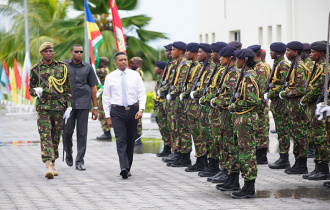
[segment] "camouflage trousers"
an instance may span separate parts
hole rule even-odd
[[[234,134],[234,140],[237,145],[237,150],[236,152],[238,159],[236,162],[237,166],[238,164],[245,182],[246,181],[255,180],[257,176],[257,172],[256,149],[256,132],[259,126],[254,122],[258,122],[258,116],[255,110],[240,115],[236,114],[234,120],[234,126],[233,130]]]
[[[102,101],[102,95],[104,94],[101,94],[97,100],[98,110],[98,118],[101,124],[101,125],[103,132],[107,132],[110,131],[111,127],[107,124],[107,120],[106,120],[104,111]]]
[[[186,111],[188,120],[190,133],[192,136],[194,142],[196,157],[200,157],[206,155],[207,153],[206,148],[203,148],[203,140],[201,132],[201,129],[199,125],[199,120],[197,117],[198,113],[197,112],[197,105],[196,100],[193,100],[189,99],[188,104],[185,111]]]
[[[210,119],[210,125],[211,133],[213,137],[213,141],[212,143],[210,142],[208,147],[209,149],[208,156],[211,158],[216,159],[220,159],[220,164],[220,165],[224,165],[221,162],[222,161],[224,160],[223,157],[220,158],[221,154],[219,153],[223,152],[222,146],[223,148],[223,142],[221,142],[222,138],[221,140],[222,133],[220,121],[219,110],[218,108],[213,109],[209,108],[211,110],[208,116],[208,119]]]
[[[163,106],[163,102],[159,102],[155,101],[154,104],[154,110],[156,121],[159,127],[160,132],[162,136],[162,140],[164,141],[164,145],[169,146],[171,146],[170,139],[170,130],[167,121],[165,112]]]
[[[50,160],[54,161],[59,157],[58,150],[58,149],[60,138],[62,127],[63,118],[64,110],[63,111],[53,110],[44,110],[38,109],[37,112],[38,116],[37,119],[38,131],[40,135],[41,155],[42,161],[44,162],[48,160]]]
[[[256,110],[259,118],[258,127],[259,127],[256,134],[257,148],[259,149],[264,148],[268,148],[269,142],[269,111],[268,102],[266,101],[262,101],[261,106],[260,108]]]
[[[314,162],[328,164],[329,162],[329,145],[327,141],[327,137],[325,123],[322,121],[317,120],[315,114],[315,110],[316,104],[314,103],[306,107],[309,115],[309,124],[308,122],[309,128],[310,133],[309,131],[310,142],[308,143],[313,143],[314,148],[315,152]]]
[[[287,99],[288,103],[288,109],[290,112],[288,123],[288,126],[289,134],[294,140],[294,145],[293,152],[295,156],[296,160],[298,158],[307,158],[308,146],[309,141],[308,124],[307,126],[308,120],[308,114],[306,110],[306,107],[301,106],[300,103],[300,98],[294,98],[290,99]]]
[[[210,154],[210,152],[215,150],[215,148],[213,146],[213,138],[212,131],[209,124],[206,122],[209,105],[203,105],[205,106],[198,108],[198,116],[200,111],[201,113],[198,120],[199,120],[199,123],[201,131],[203,141],[202,148],[206,150],[208,155]],[[211,156],[210,158],[212,158]]]
[[[175,118],[173,112],[174,114],[174,108],[175,102],[171,101],[169,101],[165,100],[164,107],[165,113],[167,114],[167,118],[168,126],[170,130],[170,136],[171,136],[170,140],[172,147],[173,150],[180,151],[175,147],[177,140],[178,142],[178,136],[176,131],[175,130]]]
[[[288,130],[288,121],[289,111],[287,107],[287,101],[278,98],[271,101],[270,108],[272,112],[275,123],[275,126],[278,137],[279,145],[279,153],[282,154],[286,154],[289,152],[290,144],[290,138]]]
[[[181,153],[191,153],[192,149],[192,140],[188,123],[187,124],[188,118],[184,109],[185,103],[185,99],[184,101],[180,101],[179,98],[176,98],[176,105],[174,109],[176,124],[176,129],[178,132],[180,136],[180,140],[178,141],[176,147],[179,148]]]

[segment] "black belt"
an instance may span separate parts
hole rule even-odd
[[[47,93],[42,93],[41,99],[42,98],[50,100],[57,100],[62,97],[62,95],[58,95]]]
[[[137,103],[134,104],[127,107],[117,105],[113,104],[112,103],[111,107],[117,108],[125,110],[129,110],[137,106]]]

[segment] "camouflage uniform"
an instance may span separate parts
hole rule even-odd
[[[311,59],[312,58],[308,57],[302,61],[304,62],[304,63],[307,68],[311,70],[313,69],[314,63]]]
[[[272,80],[272,83],[276,86],[270,90],[268,94],[268,98],[271,99],[270,108],[272,112],[275,123],[276,131],[278,135],[279,146],[280,154],[286,154],[289,152],[290,144],[290,137],[288,131],[288,117],[289,113],[287,101],[279,99],[279,93],[284,83],[289,70],[290,66],[284,59],[280,59],[274,73]]]
[[[142,134],[142,118],[140,118],[139,120],[138,118],[137,129],[137,134],[139,138]],[[139,68],[135,70],[140,74],[140,75],[143,80],[144,74],[141,68]]]
[[[290,81],[290,85],[286,89],[281,95],[284,99],[285,98],[288,104],[289,115],[287,115],[288,127],[289,132],[290,136],[294,138],[294,154],[296,158],[307,158],[308,144],[308,125],[307,127],[308,119],[308,114],[305,107],[300,105],[300,101],[301,97],[305,94],[305,88],[306,88],[309,71],[304,65],[303,61],[299,61],[295,64]]]
[[[240,170],[245,181],[255,180],[257,176],[256,146],[256,132],[258,129],[258,117],[257,110],[261,103],[259,89],[258,84],[260,83],[256,72],[250,68],[246,70],[244,77],[241,82],[238,89],[238,93],[240,93],[240,97],[232,104],[228,108],[230,112],[235,112],[234,121],[234,140],[237,145],[237,149],[236,153],[239,161],[235,163],[240,166]]]
[[[109,132],[111,128],[107,123],[107,120],[106,120],[104,111],[102,101],[102,97],[103,93],[101,93],[98,98],[97,100],[98,108],[98,117],[101,123],[102,129],[105,132]],[[97,74],[97,75],[102,85],[104,85],[105,78],[110,72],[108,68],[99,68],[96,70]]]
[[[316,102],[324,86],[325,76],[325,62],[323,59],[320,64],[316,64],[316,71],[313,76],[309,84],[310,91],[301,99],[301,103],[306,104],[310,114],[311,114],[310,119],[310,126],[311,130],[310,135],[312,142],[309,142],[314,144],[315,152],[315,156],[314,161],[318,163],[322,163],[329,164],[329,146],[327,142],[327,138],[325,130],[325,125],[323,122],[316,119],[315,114]]]
[[[61,132],[63,119],[63,115],[67,107],[71,107],[71,93],[70,80],[68,74],[64,75],[65,63],[54,61],[49,65],[44,64],[42,60],[39,63],[30,68],[30,86],[29,91],[32,96],[35,95],[33,88],[38,87],[43,87],[42,98],[37,98],[36,105],[36,109],[38,116],[37,121],[39,134],[40,134],[41,155],[43,163],[49,160],[55,161],[59,156],[58,151],[58,147],[60,139]],[[44,80],[48,82],[49,77],[52,76],[57,79],[61,79],[66,76],[66,80],[62,88],[58,87],[58,88],[63,90],[63,93],[59,93],[53,85],[50,89],[41,79],[40,81],[40,85],[38,84],[39,78],[33,71],[35,68],[39,73],[38,64],[40,67],[40,75]],[[54,93],[57,92],[57,95]]]

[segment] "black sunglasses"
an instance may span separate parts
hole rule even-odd
[[[82,55],[83,51],[75,51],[74,51],[74,53],[79,53],[80,52]]]

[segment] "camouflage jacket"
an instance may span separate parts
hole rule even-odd
[[[268,98],[272,100],[278,98],[279,98],[279,92],[281,91],[285,81],[287,75],[290,68],[290,64],[286,61],[284,59],[280,59],[278,64],[275,69],[274,75],[271,82],[274,86],[275,87],[271,88],[268,94]]]
[[[255,72],[256,70],[257,75],[259,78],[259,83],[258,83],[260,95],[263,95],[265,90],[267,81],[269,74],[269,69],[267,69],[268,67],[262,62],[258,60],[256,60],[256,64],[254,68]]]
[[[311,58],[308,57],[304,60],[303,61],[306,67],[310,69],[311,71],[313,69],[314,63],[311,59]]]
[[[288,87],[286,89],[281,95],[282,97],[289,98],[293,98],[302,97],[304,94],[305,96],[305,88],[306,88],[309,71],[305,66],[303,62],[304,61],[299,60],[301,61],[296,62],[292,72],[291,75]]]
[[[143,80],[144,78],[144,74],[142,69],[141,68],[137,68],[136,70],[140,75]]]
[[[71,92],[70,81],[68,73],[67,73],[65,82],[62,87],[58,85],[58,88],[63,90],[63,93],[58,92],[54,86],[50,89],[48,85],[46,85],[41,79],[39,84],[39,78],[33,70],[36,69],[39,73],[38,64],[36,64],[30,68],[30,86],[29,91],[31,96],[35,96],[33,88],[38,87],[43,87],[42,98],[37,98],[36,105],[36,110],[64,110],[68,107],[71,107],[71,96],[72,98]],[[44,64],[42,60],[39,62],[40,68],[40,76],[49,84],[49,77],[52,76],[57,79],[61,79],[65,76],[64,73],[64,68],[66,68],[66,64],[58,61],[54,61],[49,65]]]
[[[321,60],[320,63],[314,64],[318,66],[316,66],[316,71],[310,81],[309,86],[309,91],[301,100],[302,103],[304,104],[308,104],[315,103],[321,93],[324,86],[325,78],[325,72],[326,64],[324,60]]]
[[[197,99],[202,97],[205,89],[208,88],[208,84],[211,79],[211,75],[214,69],[215,64],[213,62],[209,62],[206,67],[205,71],[203,73],[201,78],[200,79],[200,83],[201,83],[199,87],[194,93],[194,97]]]
[[[184,89],[187,89],[183,92],[182,97],[184,98],[188,98],[191,91],[192,87],[195,83],[196,79],[197,78],[201,68],[201,64],[196,60],[196,61],[190,64],[192,66],[190,71],[187,83],[187,87]]]
[[[170,94],[173,98],[178,97],[181,93],[184,86],[185,79],[188,72],[189,66],[190,68],[190,63],[184,58],[183,57],[178,65],[177,63],[177,65],[176,73],[173,85],[171,88],[171,90]]]
[[[210,101],[214,96],[218,86],[218,84],[221,80],[226,67],[222,66],[218,66],[218,68],[216,69],[214,74],[212,78],[211,79],[211,84],[209,86],[209,91],[208,91],[203,99],[201,99],[201,103],[207,102],[211,102]]]
[[[104,83],[106,77],[110,72],[108,68],[107,67],[105,68],[100,68],[96,69],[97,75],[103,87]]]
[[[172,59],[172,60],[169,65],[166,73],[164,81],[166,82],[166,84],[162,86],[159,90],[162,97],[166,96],[168,92],[168,90],[170,87],[170,82],[172,78],[174,75],[174,71],[176,64],[176,59]]]
[[[157,106],[159,103],[164,101],[164,100],[163,98],[162,100],[160,96],[157,96],[157,91],[159,88],[161,81],[161,77],[159,77],[156,83],[156,84],[153,94],[153,101],[155,106]]]

